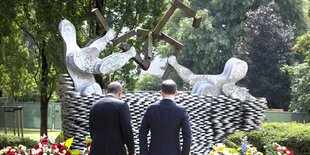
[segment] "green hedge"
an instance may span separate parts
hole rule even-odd
[[[229,135],[228,138],[231,141],[239,145],[241,142],[242,137],[246,136],[248,137],[248,141],[256,147],[260,151],[265,152],[264,146],[267,144],[271,144],[276,141],[279,145],[285,146],[289,149],[293,149],[295,155],[299,155],[310,154],[310,124],[292,123],[263,123],[262,128],[261,130],[252,131],[250,132],[238,131],[233,134]]]
[[[29,138],[24,138],[11,135],[8,135],[0,134],[0,149],[4,148],[2,147],[13,146],[19,146],[17,145],[21,144],[27,147],[27,148],[31,148],[37,144],[38,144],[38,141],[33,140]]]

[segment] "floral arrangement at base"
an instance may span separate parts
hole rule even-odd
[[[0,155],[27,155],[27,152],[26,154],[27,149],[26,147],[22,145],[18,145],[18,147],[10,146],[4,148],[0,150]]]
[[[294,155],[294,154],[293,150],[289,150],[284,146],[282,146],[277,143],[274,143],[270,146],[271,145],[267,146],[266,147],[266,154],[279,155]]]
[[[34,148],[29,149],[29,155],[41,155],[45,154],[52,155],[71,155],[71,153],[69,149],[73,141],[73,138],[68,139],[66,142],[62,143],[61,143],[59,139],[58,143],[54,144],[50,142],[47,136],[43,136],[40,141],[41,142],[33,147]]]
[[[90,149],[92,141],[89,137],[86,137],[86,145],[83,151],[77,150],[70,150],[70,147],[73,142],[73,137],[65,141],[64,142],[64,137],[62,133],[56,138],[57,143],[51,142],[46,135],[41,138],[40,142],[32,148],[28,149],[22,145],[17,146],[19,147],[9,146],[4,148],[0,150],[0,155],[90,155]],[[263,153],[259,152],[253,145],[249,144],[246,137],[244,137],[240,146],[239,147],[234,144],[230,144],[234,147],[227,147],[225,144],[219,143],[213,146],[213,150],[210,153],[210,155],[263,155]],[[285,147],[278,144],[278,143],[274,143],[271,145],[265,146],[266,152],[267,155],[294,155],[293,150],[290,150]]]
[[[213,149],[210,153],[210,155],[263,155],[263,153],[259,152],[255,147],[248,143],[247,138],[248,137],[244,137],[242,141],[242,143],[240,147],[232,148],[226,146],[225,144],[219,143],[214,146],[213,145]]]
[[[213,150],[210,153],[210,155],[240,155],[239,151],[237,149],[233,148],[228,148],[225,144],[221,143],[219,143],[213,146]]]
[[[70,147],[73,142],[74,138],[73,137],[65,141],[64,142],[64,137],[62,133],[56,138],[57,139],[53,142],[46,136],[41,137],[41,139],[39,143],[32,148],[27,149],[25,146],[21,145],[17,146],[19,147],[10,146],[6,147],[0,150],[0,155],[89,155],[89,146],[83,153],[79,150],[70,150]],[[92,140],[88,140],[89,143]],[[57,141],[57,143],[54,142]]]

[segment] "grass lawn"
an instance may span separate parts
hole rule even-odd
[[[33,129],[25,128],[24,131],[24,137],[28,137],[34,140],[39,141],[40,139],[40,129]],[[55,139],[61,131],[59,130],[48,130],[48,137],[51,139]],[[14,135],[14,132],[12,128],[9,128],[7,134]],[[4,128],[0,128],[0,134],[5,134]],[[16,131],[16,137],[17,135],[17,129]]]

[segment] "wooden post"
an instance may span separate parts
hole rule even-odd
[[[17,107],[15,111],[16,111],[16,115],[17,117],[16,116],[17,124],[17,135],[20,136],[20,111]]]
[[[7,134],[7,114],[6,109],[3,105],[2,109],[3,107],[3,117],[4,121],[2,122],[4,123],[3,126],[4,124],[5,134]]]
[[[24,125],[23,111],[23,107],[21,107],[21,114],[20,112],[21,116],[21,136],[24,137],[23,131]]]
[[[14,126],[13,128],[14,134],[15,136],[16,134],[16,130],[15,132],[16,128],[15,128],[17,123],[16,122],[16,118],[14,109],[12,107],[13,111],[13,120],[14,124],[13,122]]]

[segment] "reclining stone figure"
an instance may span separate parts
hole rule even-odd
[[[197,75],[187,68],[179,64],[178,63],[175,56],[170,56],[168,59],[168,63],[175,69],[178,74],[182,79],[184,81],[188,83],[192,86],[192,94],[196,94],[204,96],[209,95],[216,96],[224,94],[229,97],[236,98],[243,102],[246,100],[250,100],[255,99],[248,91],[246,88],[237,86],[236,87],[235,83],[242,79],[246,75],[248,67],[246,62],[236,58],[230,58],[226,63],[224,69],[222,73],[217,75]]]
[[[115,53],[102,59],[99,56],[100,52],[104,50],[106,46],[111,40],[115,38],[115,33],[113,29],[111,29],[102,37],[98,39],[93,42],[87,47],[81,48],[77,45],[76,38],[76,31],[74,25],[70,21],[66,20],[62,20],[59,26],[59,30],[62,37],[65,43],[65,48],[64,59],[66,68],[74,83],[75,91],[81,93],[81,95],[102,94],[102,90],[99,84],[95,80],[93,74],[107,74],[116,70],[120,68],[126,64],[130,59],[136,55],[135,47],[131,47],[128,51],[121,53]]]

